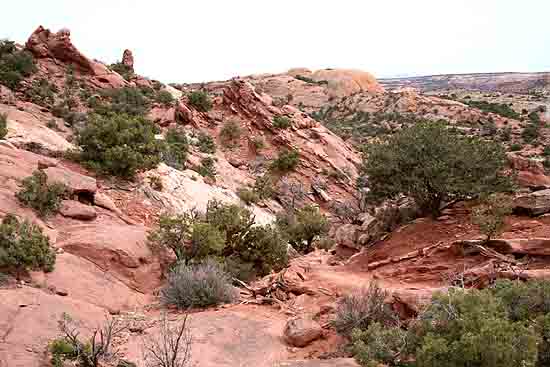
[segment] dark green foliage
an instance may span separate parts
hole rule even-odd
[[[212,102],[207,92],[203,91],[192,91],[188,96],[189,104],[199,111],[204,112],[209,112],[212,108]]]
[[[268,174],[266,174],[257,177],[253,189],[254,193],[256,193],[261,200],[269,199],[273,197],[275,193],[273,188],[275,184],[274,178]]]
[[[59,209],[63,198],[67,191],[66,187],[62,184],[58,183],[48,184],[47,180],[47,176],[42,170],[35,170],[31,176],[26,178],[22,181],[22,188],[16,195],[19,201],[24,205],[32,208],[38,212],[40,216],[44,217],[57,212]]]
[[[215,166],[215,162],[213,158],[211,157],[205,157],[201,159],[201,163],[197,170],[197,171],[201,176],[215,178],[216,173],[217,174]]]
[[[209,154],[214,154],[216,151],[216,145],[214,140],[209,134],[201,132],[198,136],[198,142],[197,144],[200,152],[206,153]]]
[[[5,40],[0,42],[0,83],[13,90],[15,90],[23,79],[33,74],[36,70],[33,57],[31,53],[25,50],[18,50],[14,42]]]
[[[275,116],[273,120],[273,126],[278,129],[286,129],[290,127],[291,125],[291,121],[288,117],[282,116]]]
[[[362,170],[363,182],[367,182],[370,198],[376,200],[394,198],[401,194],[413,198],[424,214],[438,215],[441,204],[452,200],[512,189],[509,177],[501,175],[506,163],[504,150],[498,143],[484,141],[474,137],[464,137],[447,130],[444,125],[437,123],[420,123],[403,130],[377,143],[370,145],[365,148]]]
[[[329,223],[326,217],[315,206],[306,206],[297,210],[293,210],[278,214],[276,223],[279,229],[287,238],[290,244],[298,251],[303,253],[307,253],[313,250],[313,243],[315,239],[321,237],[327,233],[329,229]]]
[[[49,241],[48,237],[44,235],[39,227],[27,221],[20,222],[15,215],[8,214],[3,219],[0,225],[0,268],[4,268],[15,271],[17,274],[27,270],[42,270],[49,272],[53,270],[56,258],[56,253],[49,245]]]
[[[175,128],[170,128],[166,134],[165,140],[166,144],[162,153],[162,161],[168,165],[176,169],[181,170],[185,168],[186,161],[188,155],[189,145],[187,137],[184,131],[179,130]]]
[[[540,133],[540,129],[539,125],[535,124],[528,124],[523,130],[521,134],[522,139],[527,143],[531,143],[533,142],[539,137]]]
[[[230,120],[225,123],[220,132],[220,137],[222,142],[224,146],[231,147],[236,144],[236,143],[241,136],[242,132],[241,128],[236,120]]]
[[[130,80],[134,75],[133,69],[126,65],[121,62],[117,62],[117,63],[112,64],[108,67],[113,71],[116,72],[122,76],[125,80]]]
[[[47,107],[53,105],[55,101],[55,97],[59,90],[55,85],[50,83],[47,79],[41,78],[33,81],[30,88],[28,88],[25,92],[29,99],[34,103],[38,105]]]
[[[509,105],[505,104],[493,103],[485,101],[481,101],[467,100],[468,101],[463,101],[463,103],[486,112],[489,112],[497,114],[503,117],[514,119],[520,119],[520,114],[513,110]]]
[[[305,76],[299,75],[298,74],[295,78],[299,80],[303,81],[310,84],[323,85],[327,85],[328,83],[328,81],[324,80],[317,81],[311,78]]]
[[[8,132],[7,123],[7,114],[1,114],[0,112],[0,139],[4,139]]]
[[[446,294],[434,294],[431,302],[418,318],[410,324],[408,330],[403,328],[374,323],[355,329],[352,335],[352,352],[363,366],[374,366],[376,362],[392,366],[404,366],[407,360],[408,365],[418,367],[436,367],[441,366],[458,367],[475,366],[482,367],[523,366],[540,367],[548,365],[550,345],[549,341],[550,321],[550,283],[546,281],[530,281],[525,283],[505,280],[497,282],[494,287],[484,290],[467,290],[451,288]]]
[[[257,203],[260,199],[260,198],[257,193],[252,190],[245,188],[239,188],[236,193],[239,198],[247,205],[249,205]]]
[[[512,213],[512,202],[507,196],[500,194],[494,194],[489,197],[478,207],[473,211],[472,216],[473,222],[479,226],[481,232],[486,235],[488,240],[501,231],[504,225],[504,220],[506,216]]]
[[[287,264],[286,244],[279,232],[271,226],[254,225],[254,217],[251,211],[237,205],[229,205],[216,201],[209,201],[205,215],[192,212],[174,217],[161,217],[159,221],[159,229],[151,233],[149,237],[149,244],[153,249],[164,248],[169,249],[174,252],[179,262],[190,264],[208,258],[222,258],[225,265],[238,264],[240,271],[231,272],[236,274],[246,269],[247,274],[264,275],[273,269],[278,271]]]
[[[159,103],[166,107],[170,107],[174,105],[175,100],[171,93],[165,90],[160,90],[162,91],[157,92],[155,96],[155,100]]]
[[[77,143],[82,150],[80,159],[90,167],[102,173],[127,178],[132,178],[138,170],[153,169],[159,162],[165,145],[154,137],[159,129],[151,122],[143,117],[120,114],[114,114],[107,116],[96,115],[91,116],[89,123],[77,134]]]
[[[380,323],[387,326],[393,323],[395,319],[390,307],[385,300],[389,293],[381,289],[376,283],[372,283],[369,287],[346,295],[340,299],[336,311],[336,316],[333,322],[334,327],[340,333],[349,335],[354,329],[367,330],[369,326],[374,323]]]
[[[505,127],[500,131],[502,140],[505,141],[509,141],[511,140],[512,130],[510,127]]]
[[[186,309],[200,307],[206,307],[234,301],[237,296],[236,290],[232,287],[230,278],[216,262],[208,259],[207,261],[200,263],[188,265],[182,263],[175,266],[168,275],[168,283],[161,293],[161,297],[164,303],[169,305],[173,305],[181,309]]]
[[[286,173],[295,169],[300,161],[300,156],[297,150],[282,150],[279,154],[275,160],[271,162],[270,169],[274,171],[282,173]]]
[[[253,145],[255,150],[258,152],[265,148],[266,145],[264,140],[261,136],[257,136],[253,138],[252,139],[251,141]]]
[[[110,107],[105,111],[95,109],[95,112],[99,113],[104,112],[111,112],[131,115],[134,116],[142,116],[148,114],[150,107],[150,100],[144,94],[142,89],[130,87],[125,87],[106,91],[105,94],[111,101]]]
[[[521,144],[517,143],[515,143],[510,146],[510,151],[514,152],[516,151],[520,151],[522,148]]]

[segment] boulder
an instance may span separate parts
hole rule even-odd
[[[514,211],[521,214],[522,213],[532,216],[538,216],[550,212],[550,188],[545,190],[538,191],[525,195],[519,197],[514,200]]]
[[[94,205],[98,206],[111,211],[117,214],[121,214],[121,212],[116,205],[112,199],[104,193],[96,192],[94,196]]]
[[[44,170],[48,178],[49,183],[59,182],[65,184],[71,192],[78,194],[79,193],[87,193],[94,194],[97,190],[97,186],[96,179],[91,177],[82,175],[82,174],[58,167],[51,167]]]
[[[359,235],[359,231],[361,227],[353,224],[345,224],[337,228],[335,235],[335,240],[337,244],[343,246],[354,249],[360,250],[361,248],[358,242]]]
[[[320,338],[323,334],[321,326],[309,317],[299,316],[301,317],[295,317],[289,320],[285,326],[283,332],[284,339],[289,345],[297,347],[303,347]]]
[[[96,218],[97,214],[95,210],[92,206],[86,205],[74,200],[64,200],[61,205],[60,214],[66,217],[81,220],[92,220]]]

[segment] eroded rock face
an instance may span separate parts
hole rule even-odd
[[[283,333],[284,339],[290,346],[303,347],[320,338],[323,334],[321,326],[316,322],[310,318],[305,316],[301,316],[299,317],[295,317],[289,320],[285,326]]]
[[[134,57],[132,51],[128,49],[126,49],[123,54],[122,60],[122,64],[123,64],[129,68],[133,73],[134,69]]]
[[[91,177],[80,174],[76,172],[64,169],[60,167],[51,167],[44,170],[48,178],[48,182],[51,183],[59,182],[64,184],[71,192],[76,193],[88,193],[92,195],[97,191],[97,184],[95,179]]]
[[[364,92],[379,93],[384,91],[384,88],[380,85],[372,74],[359,70],[333,69],[325,69],[323,70],[317,70],[311,74],[311,78],[319,82],[324,81],[328,82],[329,95],[336,97],[345,97],[360,92]]]
[[[514,211],[532,216],[538,216],[550,212],[550,189],[545,189],[547,190],[538,191],[525,195],[519,197],[514,200]]]
[[[91,206],[83,204],[77,201],[71,200],[63,200],[60,209],[60,214],[66,217],[81,220],[87,221],[95,219],[97,216],[95,209]]]

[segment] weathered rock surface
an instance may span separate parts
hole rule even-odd
[[[323,333],[321,326],[309,317],[299,316],[301,317],[295,317],[289,320],[285,326],[283,333],[284,339],[290,346],[303,347],[320,338]]]
[[[67,186],[70,191],[77,194],[80,193],[87,193],[93,195],[97,190],[97,186],[96,179],[88,176],[85,176],[76,172],[61,168],[62,167],[51,167],[44,170],[48,178],[48,183],[53,183],[58,182],[62,183]]]
[[[87,221],[95,219],[97,217],[97,213],[92,206],[86,205],[74,200],[64,200],[61,204],[60,210],[60,214],[66,217],[74,218],[75,219]]]
[[[514,207],[514,211],[532,216],[537,216],[548,213],[550,212],[550,189],[545,189],[547,190],[538,191],[525,195],[516,198],[513,203]]]
[[[123,65],[127,66],[129,70],[134,71],[134,57],[132,51],[128,49],[127,49],[123,52],[122,63]]]

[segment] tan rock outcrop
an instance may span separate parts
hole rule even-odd
[[[323,333],[321,326],[310,318],[301,316],[303,317],[295,317],[289,320],[285,326],[283,333],[284,339],[289,345],[297,347],[303,347],[320,338]]]

